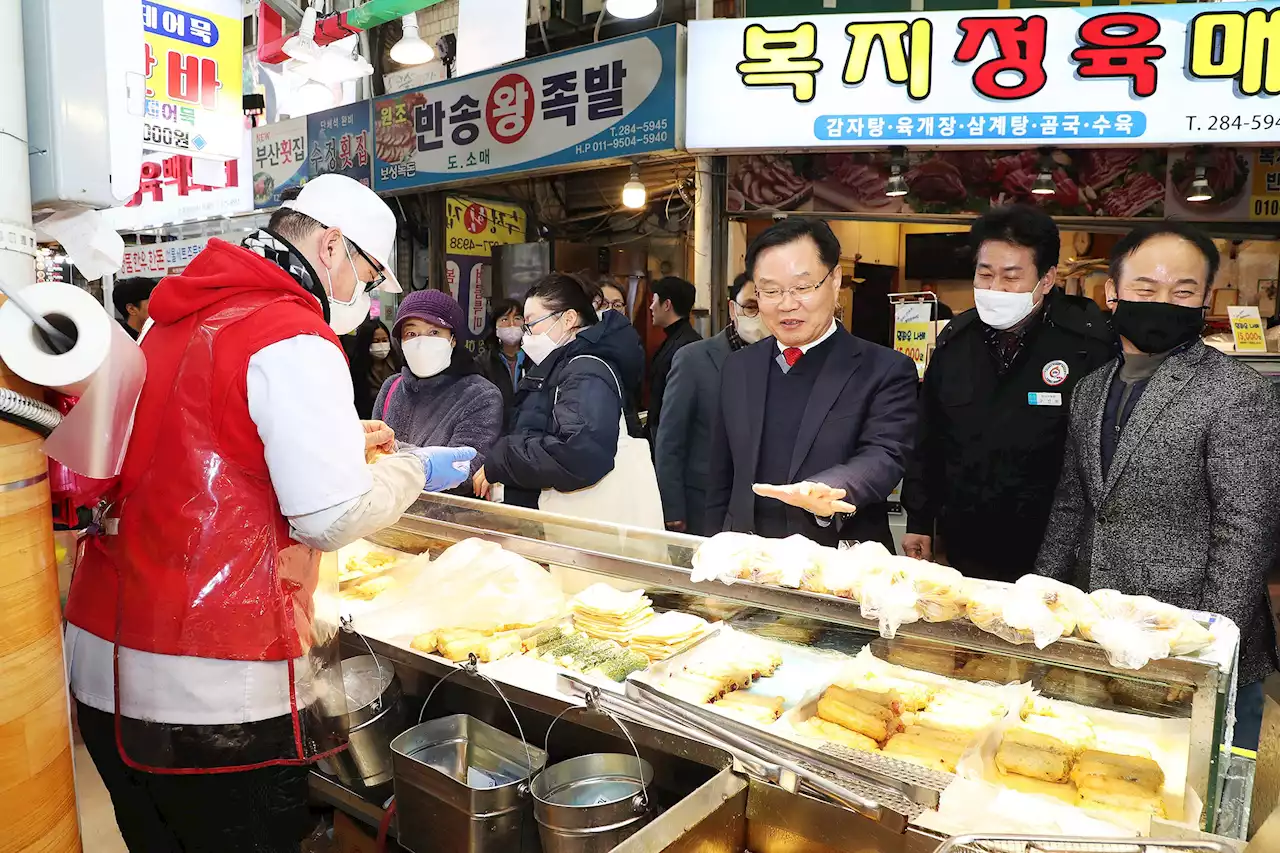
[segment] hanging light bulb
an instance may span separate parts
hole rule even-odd
[[[319,47],[316,43],[314,37],[317,24],[317,11],[314,6],[310,6],[304,11],[298,33],[288,39],[283,46],[283,51],[293,59],[312,60],[318,55]]]
[[[330,86],[315,80],[309,80],[297,90],[296,100],[298,108],[301,114],[308,114],[333,107],[337,101]]]
[[[622,203],[624,207],[631,209],[641,209],[647,204],[647,188],[641,180],[637,166],[632,166],[630,178],[623,188],[622,193]]]
[[[1206,167],[1202,165],[1196,165],[1194,174],[1194,178],[1191,184],[1186,198],[1187,202],[1196,203],[1207,202],[1213,200],[1213,192],[1206,175]]]
[[[906,163],[906,149],[901,146],[894,146],[890,148],[891,158],[891,173],[886,183],[885,193],[887,197],[896,198],[906,196],[910,190],[903,174]]]
[[[1040,148],[1039,171],[1032,184],[1031,193],[1038,196],[1051,196],[1056,195],[1056,187],[1052,172],[1054,164],[1050,148]]]
[[[389,58],[401,65],[418,65],[432,61],[435,57],[435,52],[431,45],[421,38],[415,12],[402,16],[403,37],[392,47]]]
[[[639,19],[652,14],[657,10],[658,0],[606,0],[605,11],[609,14],[621,19]]]

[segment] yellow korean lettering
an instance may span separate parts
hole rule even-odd
[[[1240,93],[1249,96],[1264,94],[1273,96],[1280,94],[1280,11],[1255,10],[1247,12],[1209,12],[1198,15],[1191,21],[1191,55],[1188,70],[1193,77],[1203,79],[1235,78]]]
[[[843,79],[846,84],[855,85],[862,83],[866,77],[874,44],[879,42],[883,53],[887,79],[894,83],[907,85],[908,93],[912,100],[922,100],[928,96],[931,87],[932,23],[927,19],[920,18],[909,23],[905,21],[888,21],[850,24],[845,29],[851,41]]]
[[[771,31],[756,23],[747,27],[744,36],[744,60],[736,66],[745,86],[791,86],[796,101],[807,102],[812,100],[816,91],[816,74],[824,65],[817,57],[817,29],[812,23],[803,23],[792,31]]]

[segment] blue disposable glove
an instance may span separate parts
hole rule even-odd
[[[476,450],[469,447],[429,447],[425,448],[405,447],[404,450],[416,456],[422,463],[426,480],[424,490],[428,492],[435,492],[448,490],[458,486],[468,479],[471,460],[476,456]]]

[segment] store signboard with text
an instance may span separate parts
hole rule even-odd
[[[208,245],[209,236],[183,240],[125,246],[122,265],[118,275],[124,277],[136,276],[158,278],[178,273],[188,265],[195,256]],[[237,244],[249,233],[246,229],[219,234],[218,239]]]
[[[308,178],[308,143],[307,139],[308,123],[306,118],[293,118],[253,129],[253,150],[254,158],[253,191],[255,208],[276,207],[282,202],[282,193],[291,188],[300,188]]]
[[[309,115],[307,119],[307,134],[310,146],[309,177],[332,173],[344,175],[371,187],[373,150],[369,101],[361,102]]]
[[[492,249],[497,246],[525,242],[527,215],[520,205],[482,200],[450,195],[446,197],[446,277],[449,291],[458,301],[467,317],[468,329],[461,337],[477,337],[483,334],[487,321],[488,302],[483,290],[483,267],[491,263]]]
[[[240,156],[244,126],[242,95],[242,18],[213,13],[203,3],[171,0],[161,3],[144,0],[142,8],[145,49],[144,149],[222,160],[235,160]]]
[[[375,147],[374,186],[378,191],[394,191],[682,148],[680,101],[684,89],[680,73],[683,58],[684,28],[674,25],[539,58],[377,99],[372,103]]]
[[[244,213],[253,210],[253,190],[250,178],[253,162],[252,140],[249,132],[241,130],[241,153],[240,158],[221,162],[179,154],[149,153],[143,156],[138,193],[125,205],[104,210],[100,213],[108,226],[117,231],[136,231],[183,222]]]
[[[824,15],[700,21],[690,23],[688,58],[687,147],[692,150],[804,149],[825,147],[946,146],[982,147],[1164,145],[1274,142],[1280,135],[1280,111],[1273,96],[1280,93],[1280,8],[1239,3],[1215,3],[1007,10]]]

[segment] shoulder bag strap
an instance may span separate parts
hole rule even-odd
[[[383,418],[384,422],[387,416],[391,399],[393,395],[403,380],[403,374],[396,377],[388,391],[387,395],[384,401]]]

